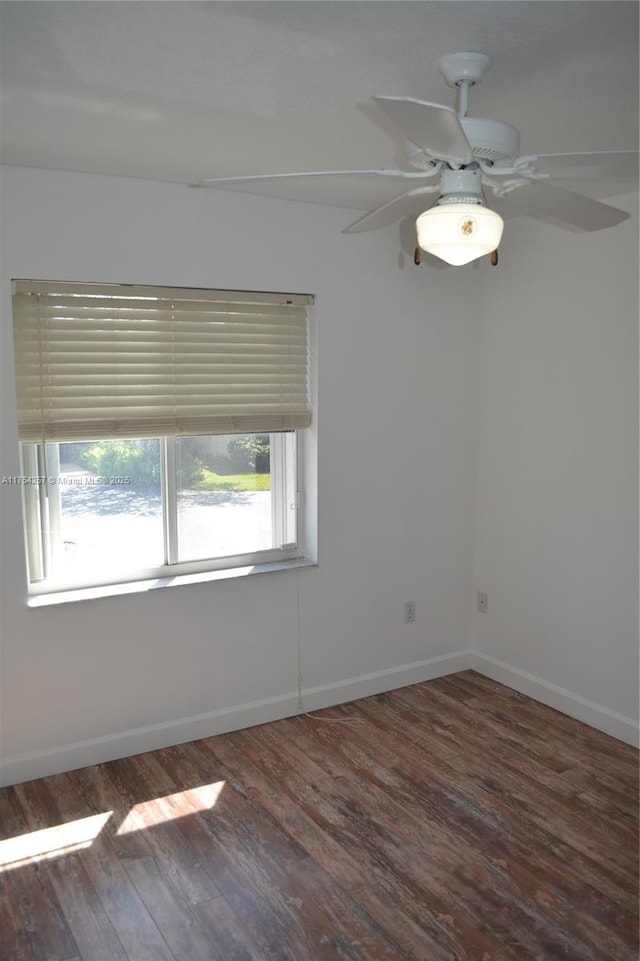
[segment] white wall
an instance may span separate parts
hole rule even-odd
[[[1,474],[19,474],[12,361],[10,282],[11,277],[282,290],[316,293],[318,339],[319,567],[38,609],[28,609],[18,487],[0,486],[2,589],[2,779],[10,782],[280,716],[296,710],[297,595],[299,591],[303,675],[308,707],[332,703],[463,667],[467,661],[452,654],[469,647],[471,615],[478,379],[479,316],[468,308],[488,266],[455,271],[406,263],[400,270],[398,238],[393,231],[357,236],[341,236],[351,212],[142,181],[6,167],[3,174],[1,307],[2,311]],[[416,625],[402,625],[402,601],[417,600]]]
[[[601,235],[574,236],[528,221],[508,222],[497,270],[484,263],[458,270],[402,264],[395,231],[347,237],[339,231],[352,218],[349,212],[135,180],[6,168],[3,172],[1,308],[0,474],[18,474],[9,281],[13,277],[302,291],[317,294],[318,359],[319,567],[39,609],[26,608],[26,582],[18,488],[0,486],[1,780],[7,783],[296,712],[297,593],[306,706],[318,707],[471,665],[630,741],[637,709],[637,493],[637,218]],[[472,612],[473,590],[489,592],[489,614]],[[417,600],[417,624],[401,624],[403,600]]]
[[[473,613],[475,647],[482,654],[477,668],[624,738],[634,739],[632,722],[638,711],[638,256],[636,215],[614,229],[590,235],[573,235],[528,220],[512,232],[507,224],[499,268],[487,281],[482,342],[475,588],[489,593],[488,614]],[[625,209],[633,210],[631,196],[615,201]]]

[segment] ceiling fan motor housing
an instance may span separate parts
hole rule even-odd
[[[458,118],[471,147],[474,157],[481,161],[489,162],[496,166],[507,165],[514,161],[519,155],[520,149],[520,136],[518,130],[509,124],[499,121],[476,117],[464,116]]]
[[[499,167],[510,166],[520,155],[520,135],[516,128],[507,123],[478,117],[463,116],[457,118],[470,146],[475,160],[486,165]],[[439,161],[432,155],[411,141],[406,141],[406,154],[409,164],[418,169],[431,169]]]

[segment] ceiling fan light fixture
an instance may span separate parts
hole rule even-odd
[[[497,249],[501,239],[504,224],[502,219],[497,213],[478,203],[454,203],[438,204],[422,213],[417,219],[416,224],[418,243],[420,248],[454,266],[464,265]]]

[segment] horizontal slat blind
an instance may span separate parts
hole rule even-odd
[[[13,302],[19,426],[22,441],[65,441],[104,438],[284,431],[303,428],[311,423],[307,384],[307,308],[312,296],[250,292],[27,281],[16,281]]]

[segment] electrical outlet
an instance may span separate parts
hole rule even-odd
[[[415,622],[415,601],[406,601],[403,608],[404,614],[404,623],[411,623]]]
[[[487,593],[478,590],[477,597],[477,608],[478,612],[485,613],[488,611],[488,597]]]

